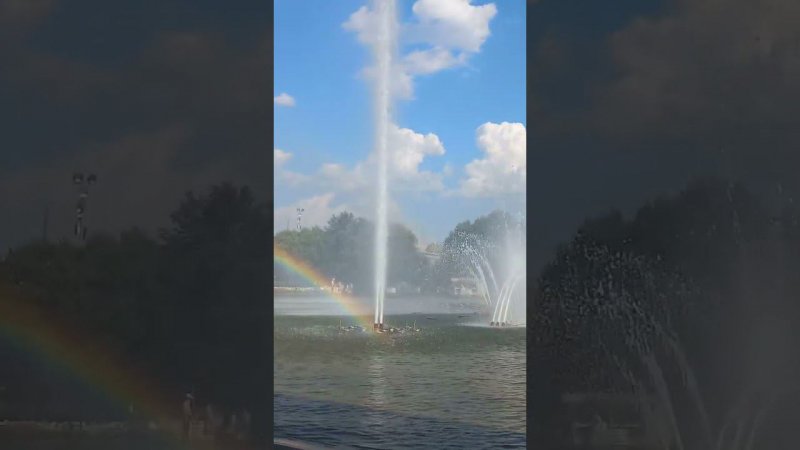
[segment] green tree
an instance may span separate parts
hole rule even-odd
[[[388,284],[395,285],[399,283],[406,283],[417,286],[422,285],[429,268],[426,260],[419,251],[417,245],[418,241],[416,236],[411,230],[404,226],[399,224],[393,224],[390,229],[389,240]]]
[[[298,231],[286,230],[275,235],[274,244],[312,266],[328,278],[334,278],[344,283],[353,283],[356,290],[362,293],[371,293],[373,288],[374,260],[374,229],[371,223],[348,212],[343,212],[330,217],[324,229],[317,227],[303,229]],[[411,230],[400,224],[391,224],[388,245],[388,280],[390,285],[405,283],[418,286],[422,284],[429,270],[427,263],[417,247],[418,239]],[[292,280],[291,274],[282,270],[280,266],[275,267],[275,277],[280,280]]]
[[[305,228],[298,231],[290,230],[282,231],[276,235],[274,241],[276,245],[307,262],[316,268],[322,263],[323,255],[324,231],[319,227],[316,226],[312,228]]]
[[[372,276],[374,272],[374,234],[372,225],[366,220],[362,218],[356,218],[352,213],[343,212],[330,218],[325,228],[323,257],[321,263],[324,273],[346,283],[353,283],[356,289],[361,292],[371,292],[372,286]]]
[[[267,382],[272,363],[263,358],[271,344],[271,336],[264,325],[271,319],[272,310],[269,274],[272,269],[269,217],[264,206],[257,204],[249,189],[225,183],[212,187],[207,194],[198,196],[190,192],[172,216],[173,228],[162,232],[168,266],[166,273],[171,298],[165,322],[178,377],[205,392],[219,403],[250,408],[256,422],[266,416],[265,408],[269,403]]]
[[[282,231],[275,236],[274,241],[274,245],[303,260],[318,270],[322,269],[324,265],[324,246],[325,232],[320,228],[316,226],[312,228],[305,228],[298,231],[292,230],[288,230]],[[277,265],[274,270],[275,270],[276,283],[293,285],[300,284],[307,284],[308,282]]]

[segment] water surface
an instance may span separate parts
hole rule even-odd
[[[421,332],[407,335],[380,335],[369,332],[341,332],[338,327],[357,323],[351,317],[341,316],[343,310],[332,300],[321,297],[282,296],[275,299],[275,437],[294,438],[322,444],[364,448],[398,449],[403,448],[525,448],[525,329],[499,329],[477,326],[489,320],[479,315],[480,305],[477,301],[447,298],[388,298],[386,302],[387,324],[395,326],[415,325]]]

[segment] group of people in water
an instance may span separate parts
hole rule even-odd
[[[246,409],[226,410],[218,407],[209,402],[202,408],[198,408],[193,393],[187,393],[182,403],[183,423],[182,429],[184,438],[188,439],[199,433],[204,436],[213,436],[216,440],[224,435],[238,439],[245,439],[250,432],[251,420],[251,415]]]

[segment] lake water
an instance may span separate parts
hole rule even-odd
[[[274,419],[276,437],[297,439],[323,445],[380,449],[425,448],[468,448],[472,449],[526,448],[525,333],[523,328],[500,329],[483,326],[486,321],[478,301],[447,298],[386,298],[386,324],[393,326],[416,325],[420,332],[401,335],[376,334],[371,332],[341,332],[339,327],[358,323],[333,300],[322,296],[277,296],[275,300],[274,382],[275,394]],[[368,315],[371,307],[368,301],[361,301],[358,309]]]

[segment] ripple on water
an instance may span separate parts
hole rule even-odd
[[[525,448],[525,329],[506,329],[499,333],[497,329],[461,326],[453,316],[441,316],[434,320],[416,324],[422,329],[421,333],[401,336],[376,335],[372,333],[339,333],[339,318],[306,317],[276,318],[275,337],[275,414],[276,436],[303,439],[329,445],[343,445],[361,448]],[[415,320],[412,316],[394,318],[397,326]]]

